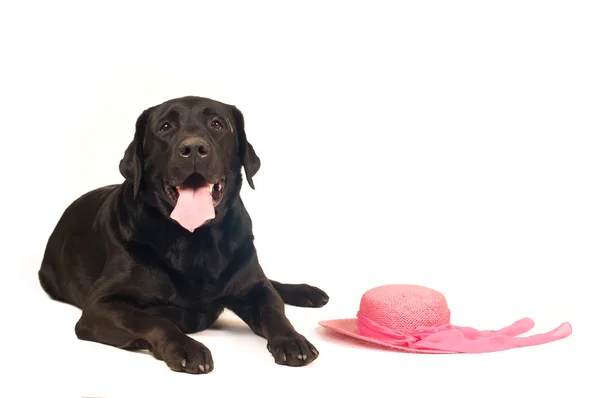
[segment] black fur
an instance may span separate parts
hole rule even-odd
[[[208,373],[214,368],[211,352],[204,345],[186,335],[208,328],[225,308],[231,309],[257,334],[264,337],[276,363],[297,366],[309,364],[319,356],[316,348],[294,329],[284,313],[284,303],[298,306],[319,307],[327,304],[328,294],[313,286],[284,284],[267,279],[261,268],[254,245],[251,219],[240,197],[243,166],[247,183],[254,189],[253,178],[260,168],[260,160],[247,140],[242,113],[235,107],[205,98],[183,96],[145,110],[139,117],[133,139],[118,167],[126,180],[121,184],[103,187],[84,194],[66,209],[49,239],[39,273],[40,284],[51,298],[82,308],[82,315],[75,328],[76,337],[125,349],[149,349],[156,358],[164,360],[172,370],[190,373]],[[211,183],[226,177],[223,198],[215,209],[215,218],[191,233],[169,217],[173,207],[162,184],[180,185],[194,171]],[[210,145],[210,156],[190,162],[176,155],[182,139],[198,136]]]

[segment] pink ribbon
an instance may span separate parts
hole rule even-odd
[[[357,325],[359,334],[372,338],[391,345],[416,349],[426,349],[458,353],[480,353],[500,351],[518,347],[523,347],[544,344],[568,337],[573,332],[570,324],[566,322],[549,332],[525,337],[518,336],[534,328],[534,321],[529,318],[524,318],[502,329],[481,331],[470,327],[463,327],[447,324],[434,327],[419,327],[411,334],[405,334],[383,326],[362,315],[359,310],[357,314]]]

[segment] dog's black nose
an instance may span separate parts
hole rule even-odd
[[[186,158],[194,155],[195,154],[203,158],[209,155],[209,146],[207,142],[200,138],[196,137],[191,137],[183,140],[179,148],[180,156]]]

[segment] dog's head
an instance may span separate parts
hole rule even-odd
[[[260,168],[260,160],[246,137],[243,114],[235,107],[202,97],[184,97],[171,100],[145,110],[137,119],[134,137],[125,152],[119,166],[120,172],[132,185],[134,198],[140,197],[177,221],[192,232],[197,227],[192,219],[205,218],[209,220],[219,213],[220,206],[226,206],[228,196],[239,194],[239,178],[243,166],[248,184],[254,189],[253,177]]]

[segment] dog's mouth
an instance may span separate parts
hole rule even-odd
[[[210,220],[215,218],[215,207],[220,204],[224,196],[225,178],[221,179],[215,183],[209,183],[205,178],[198,174],[194,174],[189,177],[179,186],[173,186],[164,182],[164,187],[167,197],[174,208],[170,216],[183,227],[191,232],[203,225]]]
[[[171,205],[175,207],[177,204],[181,192],[191,191],[196,192],[203,190],[208,190],[208,192],[212,198],[213,206],[215,207],[219,205],[223,198],[225,182],[225,178],[223,178],[214,184],[208,183],[205,178],[198,174],[196,172],[190,176],[179,186],[174,186],[164,183],[164,188]]]

